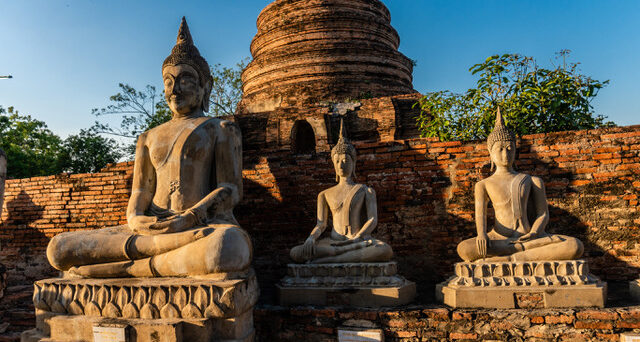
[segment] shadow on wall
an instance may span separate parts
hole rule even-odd
[[[34,203],[29,195],[23,190],[14,198],[9,198],[6,204],[7,218],[2,223],[3,238],[1,242],[2,248],[0,255],[0,261],[7,267],[8,281],[9,285],[30,283],[56,273],[47,263],[45,252],[49,239],[45,234],[40,231],[34,223],[43,218],[44,207]]]
[[[446,280],[453,272],[453,265],[461,260],[456,253],[457,244],[475,235],[473,188],[476,182],[489,176],[491,172],[488,155],[473,150],[464,157],[455,157],[456,152],[427,153],[428,149],[437,148],[438,144],[430,144],[408,149],[403,142],[396,142],[360,148],[356,169],[357,181],[373,187],[377,194],[379,223],[373,235],[393,246],[400,273],[408,279],[416,282],[418,289],[417,303],[430,303],[434,301],[435,284]],[[335,185],[335,176],[328,152],[309,155],[293,155],[288,151],[278,151],[250,164],[254,172],[262,174],[253,181],[245,179],[245,199],[236,212],[243,227],[249,231],[254,241],[254,266],[259,270],[262,293],[261,303],[275,303],[275,285],[285,273],[290,248],[303,242],[315,226],[317,193]],[[523,151],[516,165],[516,170],[542,177],[546,185],[551,219],[546,231],[576,237],[583,241],[585,248],[584,258],[588,260],[593,273],[609,283],[609,302],[614,304],[624,297],[627,290],[626,281],[637,277],[640,270],[625,261],[625,251],[633,248],[640,238],[636,232],[625,229],[612,230],[621,218],[632,221],[640,218],[639,212],[627,217],[620,213],[619,202],[601,202],[603,194],[610,193],[614,195],[637,189],[629,184],[634,180],[594,183],[583,186],[571,186],[576,170],[562,167],[551,159],[537,154],[524,142],[519,149]],[[488,220],[490,224],[495,219],[490,207]]]

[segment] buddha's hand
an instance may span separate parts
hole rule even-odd
[[[487,250],[490,242],[488,238],[488,236],[485,232],[485,234],[480,234],[476,239],[477,251],[481,258],[485,258],[487,255]]]
[[[309,259],[313,258],[316,254],[316,250],[315,239],[311,236],[306,239],[306,240],[303,245],[302,249],[303,255],[304,258]]]
[[[195,214],[187,212],[187,213],[172,216],[164,220],[155,223],[149,226],[149,229],[153,231],[158,231],[162,233],[171,233],[180,232],[196,226],[196,219]]]
[[[538,237],[538,233],[532,231],[528,233],[523,235],[519,238],[512,243],[519,243],[528,241],[534,239]]]
[[[354,237],[354,238],[343,241],[337,242],[331,244],[332,246],[337,247],[343,246],[360,242],[364,241],[365,240],[361,237]]]
[[[149,216],[139,215],[131,218],[128,223],[131,229],[136,232],[141,232],[148,231],[150,226],[158,221],[156,216]]]

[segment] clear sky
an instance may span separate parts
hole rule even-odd
[[[161,87],[161,64],[174,44],[181,16],[186,16],[196,44],[210,64],[217,63],[230,66],[250,55],[249,45],[256,31],[255,21],[259,12],[270,0],[204,0],[200,1],[116,0],[0,0],[0,75],[13,74],[13,79],[0,81],[0,105],[6,107],[12,105],[21,111],[47,123],[52,130],[63,137],[91,126],[95,120],[90,109],[107,105],[109,96],[118,92],[118,82],[128,83],[137,88],[150,84]],[[401,36],[401,52],[419,63],[414,71],[414,88],[421,92],[441,90],[463,91],[475,85],[475,79],[468,71],[468,67],[495,53],[518,53],[535,57],[541,65],[549,67],[555,53],[562,49],[573,50],[571,60],[580,62],[583,73],[599,80],[610,80],[611,84],[602,90],[594,102],[596,112],[607,116],[619,125],[640,124],[640,105],[637,97],[640,93],[640,0],[596,0],[383,0],[392,13],[392,24]]]

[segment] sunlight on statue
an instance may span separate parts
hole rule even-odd
[[[514,133],[506,127],[499,109],[498,109],[495,126],[487,141],[492,167],[495,171],[491,176],[477,183],[475,187],[475,205],[477,237],[468,239],[459,244],[457,250],[460,257],[467,262],[476,261],[531,261],[554,260],[572,260],[581,257],[584,248],[581,241],[573,237],[546,233],[545,229],[549,221],[549,213],[544,184],[540,178],[515,171],[513,165],[515,158],[516,141]],[[487,206],[490,200],[495,212],[495,222],[492,230],[488,232],[487,223]]]
[[[295,262],[330,263],[384,262],[391,260],[393,253],[389,245],[372,237],[371,234],[377,224],[377,206],[375,193],[373,189],[363,184],[356,184],[354,180],[355,174],[356,150],[345,135],[344,121],[341,121],[340,137],[338,142],[331,152],[331,156],[337,176],[338,185],[321,192],[318,197],[317,224],[303,245],[297,246],[291,250],[290,255]],[[330,236],[323,239],[319,238],[329,225],[329,210],[331,211],[332,221]]]
[[[137,141],[132,190],[127,211],[127,225],[91,231],[62,233],[52,239],[47,250],[48,259],[55,268],[75,275],[100,278],[113,277],[203,276],[227,278],[241,276],[248,271],[252,256],[252,247],[248,235],[238,225],[232,211],[242,197],[241,133],[234,123],[206,116],[212,84],[209,66],[194,44],[185,19],[183,17],[175,47],[163,63],[162,72],[166,99],[173,115],[172,120],[141,134]]]

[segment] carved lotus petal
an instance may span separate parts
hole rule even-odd
[[[199,286],[195,292],[193,296],[193,302],[200,310],[204,310],[206,307],[209,301],[208,294],[206,288],[202,286]]]
[[[130,302],[130,294],[129,289],[125,287],[121,287],[117,292],[115,296],[115,302],[119,308],[123,308],[126,304]]]
[[[160,312],[154,304],[148,303],[147,302],[140,310],[140,318],[145,319],[156,319],[160,318]]]
[[[110,300],[110,294],[108,289],[104,286],[99,288],[95,295],[94,301],[95,301],[100,308],[105,308],[107,304]]]
[[[224,312],[216,303],[212,302],[205,310],[203,315],[207,318],[219,318],[224,316]]]
[[[58,286],[54,284],[47,284],[43,289],[43,298],[49,308],[53,310],[53,306],[55,305],[58,294]]]
[[[136,306],[138,308],[142,308],[147,302],[147,297],[148,299],[147,293],[145,288],[138,288],[133,296],[133,302]]]
[[[125,318],[138,318],[140,317],[140,313],[136,304],[132,303],[127,303],[124,307],[122,311],[122,317]]]
[[[122,316],[119,308],[113,303],[108,303],[104,309],[102,310],[102,314],[104,317],[113,318],[117,318]]]
[[[175,303],[178,308],[182,308],[187,305],[188,301],[188,297],[187,292],[184,287],[179,287],[177,291],[173,294],[173,298],[172,302]]]
[[[67,308],[67,312],[72,315],[83,315],[84,313],[83,305],[77,300],[75,300],[70,303],[69,304]]]
[[[181,314],[182,318],[194,318],[192,319],[198,318],[202,318],[202,313],[198,307],[192,303],[190,303],[183,307]]]
[[[74,287],[67,285],[62,292],[62,293],[60,297],[60,301],[65,307],[69,305],[73,300],[74,296]]]
[[[163,318],[180,318],[180,312],[176,306],[170,303],[167,303],[160,311],[160,316]]]
[[[151,301],[156,307],[161,308],[163,307],[167,304],[168,300],[167,296],[166,291],[164,288],[158,287],[160,288],[155,288],[153,292]]]
[[[76,292],[76,298],[82,306],[86,306],[90,301],[91,295],[91,288],[88,286],[80,286],[80,287]]]
[[[44,293],[43,290],[43,286],[40,286],[36,284],[34,287],[33,302],[35,307],[41,310],[48,311],[50,311],[50,308],[43,297]]]
[[[84,310],[84,314],[88,316],[101,316],[101,310],[97,303],[95,301],[91,301],[85,306]]]

